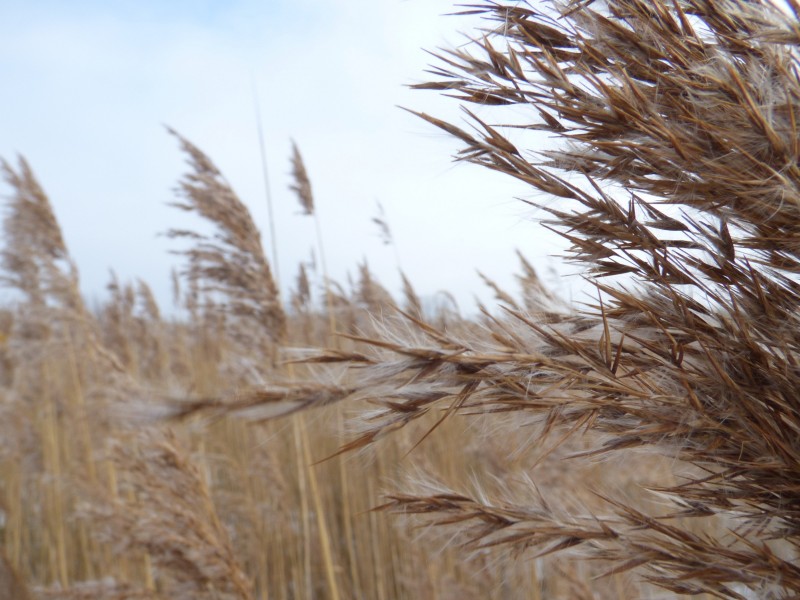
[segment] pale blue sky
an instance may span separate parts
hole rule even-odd
[[[364,257],[389,289],[399,290],[396,253],[381,244],[372,219],[380,200],[395,236],[401,265],[422,294],[430,295],[441,289],[453,292],[467,308],[474,293],[489,298],[475,273],[477,268],[512,288],[516,246],[537,262],[558,249],[553,236],[525,220],[527,208],[513,197],[527,194],[525,187],[473,166],[451,164],[458,144],[396,106],[403,105],[451,119],[461,119],[455,103],[434,93],[409,91],[405,86],[426,79],[422,71],[432,58],[421,49],[462,42],[458,30],[469,30],[474,21],[444,16],[453,6],[445,0],[169,1],[3,1],[0,12],[0,156],[13,161],[17,152],[26,156],[50,196],[89,297],[101,298],[112,267],[123,280],[141,277],[156,290],[161,301],[169,302],[169,271],[179,260],[167,252],[176,245],[157,235],[170,228],[192,225],[184,214],[166,206],[185,165],[176,145],[162,125],[174,127],[212,157],[250,208],[263,231],[265,248],[270,248],[254,107],[253,84],[258,87],[276,215],[280,275],[284,289],[293,282],[298,262],[307,259],[315,242],[313,224],[299,215],[296,200],[288,190],[290,138],[297,140],[312,178],[331,275],[342,283]]]

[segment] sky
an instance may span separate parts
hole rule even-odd
[[[49,196],[81,276],[81,288],[92,303],[102,301],[112,268],[121,281],[146,280],[166,309],[171,303],[170,273],[182,260],[170,252],[181,246],[163,235],[169,229],[203,228],[192,217],[168,205],[186,165],[176,140],[165,131],[171,126],[209,155],[253,214],[284,291],[291,289],[300,263],[309,260],[317,243],[313,221],[303,215],[289,187],[291,139],[299,145],[312,183],[330,277],[345,284],[363,260],[391,292],[400,291],[399,267],[407,274],[420,295],[433,298],[443,290],[455,296],[464,311],[473,310],[476,297],[487,303],[493,297],[477,275],[478,270],[514,292],[517,248],[534,263],[546,281],[570,294],[559,258],[564,242],[535,223],[537,213],[517,198],[538,199],[523,184],[473,165],[452,162],[458,143],[400,106],[464,123],[457,102],[436,92],[410,90],[407,86],[427,80],[424,70],[436,61],[426,50],[458,46],[477,25],[475,17],[452,17],[453,3],[443,0],[136,0],[3,0],[0,9],[0,157],[13,162],[18,154],[26,157]],[[256,106],[261,116],[267,169],[275,217],[277,260],[272,255]],[[395,245],[384,245],[374,219],[380,202]]]

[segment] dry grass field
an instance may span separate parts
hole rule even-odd
[[[79,292],[79,277],[45,191],[24,159],[1,163],[6,195],[1,263],[3,282],[18,298],[0,311],[0,599],[513,599],[800,598],[800,399],[800,71],[800,5],[794,0],[574,0],[567,2],[485,2],[462,8],[486,20],[471,44],[439,54],[425,88],[453,96],[466,107],[469,126],[418,115],[464,143],[458,157],[528,183],[550,228],[563,235],[597,293],[594,305],[571,306],[547,289],[521,255],[517,291],[493,287],[498,303],[470,319],[447,307],[427,310],[406,278],[403,298],[393,298],[364,263],[350,286],[329,280],[322,259],[318,273],[301,265],[290,297],[282,298],[249,211],[205,153],[172,131],[187,160],[174,207],[201,216],[215,233],[169,229],[185,262],[175,281],[175,310],[162,312],[146,282],[110,281],[104,302],[88,307]],[[311,179],[296,147],[291,160],[295,191],[304,214],[317,219]],[[549,147],[534,146],[531,131],[551,133]]]

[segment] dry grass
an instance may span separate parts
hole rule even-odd
[[[46,336],[31,338],[29,304],[11,307],[3,320],[4,383],[1,406],[0,499],[4,518],[0,532],[9,560],[38,598],[72,598],[337,597],[345,598],[512,597],[497,582],[528,581],[527,571],[509,562],[488,578],[491,556],[482,554],[465,565],[456,550],[434,546],[410,554],[411,538],[387,516],[369,512],[380,500],[383,483],[395,477],[411,439],[390,440],[371,461],[342,457],[310,466],[337,451],[346,415],[335,405],[324,416],[300,415],[255,426],[239,421],[208,419],[204,428],[179,426],[173,434],[143,428],[141,416],[157,410],[166,397],[195,398],[183,408],[212,410],[216,398],[233,398],[251,419],[259,416],[246,408],[269,397],[287,400],[270,405],[279,413],[298,412],[292,380],[315,377],[313,366],[274,364],[271,322],[256,325],[251,313],[233,311],[229,287],[214,286],[191,271],[196,248],[190,248],[182,297],[189,320],[165,320],[145,283],[127,284],[112,277],[107,301],[78,320],[52,296],[44,295],[40,314],[47,317]],[[352,331],[374,331],[364,305],[390,299],[364,265],[362,281],[351,292],[342,290],[335,307],[337,321]],[[329,337],[329,316],[313,306],[309,283],[287,319],[288,344],[302,348],[323,345]],[[481,461],[446,454],[446,437],[418,460],[442,472],[463,473]],[[221,209],[235,197],[228,187],[205,184],[204,201]],[[340,352],[352,357],[356,345],[343,339]],[[258,239],[241,241],[243,248],[258,248]],[[211,253],[202,256],[221,265],[222,258]],[[463,440],[466,433],[455,428],[453,436]],[[253,342],[269,354],[253,353]],[[235,278],[238,262],[227,267]],[[253,386],[270,380],[271,388]],[[328,369],[332,382],[340,375]]]
[[[428,315],[406,277],[403,312],[364,263],[350,292],[325,277],[325,308],[317,307],[304,265],[285,313],[256,229],[246,208],[207,156],[180,136],[192,170],[180,181],[178,207],[196,213],[218,228],[216,238],[182,230],[171,235],[187,240],[183,321],[165,321],[146,285],[112,281],[108,303],[91,314],[77,294],[77,276],[47,198],[23,160],[17,170],[2,163],[12,193],[5,220],[4,277],[27,300],[3,313],[0,404],[0,534],[6,557],[0,564],[0,595],[25,581],[38,598],[658,598],[682,595],[734,598],[799,598],[797,489],[800,419],[798,407],[798,157],[798,12],[797,3],[611,0],[556,3],[486,2],[464,8],[485,15],[488,29],[457,50],[441,53],[429,88],[478,106],[467,113],[472,129],[419,115],[464,142],[460,157],[530,184],[551,227],[571,243],[571,259],[584,266],[598,301],[578,308],[564,302],[543,286],[532,265],[521,257],[521,294],[508,293],[484,275],[500,306],[468,321],[450,310]],[[296,191],[305,212],[319,221],[308,174],[296,146],[292,159]],[[534,151],[537,130],[558,140]],[[152,424],[152,415],[173,417],[172,430]]]
[[[435,347],[406,344],[387,345],[400,359],[376,361],[376,371],[392,365],[392,380],[412,378],[425,395],[381,397],[383,408],[357,443],[364,443],[442,403],[450,413],[513,411],[549,432],[595,432],[582,456],[651,451],[695,465],[697,471],[675,485],[658,486],[673,515],[639,511],[626,502],[607,497],[607,514],[566,523],[542,503],[519,505],[447,494],[396,498],[391,505],[406,512],[443,513],[442,522],[458,522],[477,545],[510,544],[547,553],[574,546],[611,565],[615,573],[639,567],[647,579],[676,593],[711,593],[722,597],[783,596],[800,593],[800,573],[796,565],[797,522],[792,508],[799,453],[796,362],[799,300],[797,237],[798,142],[797,5],[790,2],[793,15],[768,2],[648,2],[621,0],[599,6],[581,1],[550,8],[500,3],[471,7],[498,24],[470,46],[441,56],[436,82],[418,87],[444,90],[463,101],[499,107],[522,106],[535,118],[512,126],[546,131],[564,140],[563,146],[534,155],[524,152],[512,128],[495,126],[468,110],[474,133],[426,115],[419,115],[463,141],[461,158],[518,178],[558,202],[541,207],[552,216],[547,223],[572,244],[572,259],[585,265],[600,299],[579,314],[524,313],[512,305],[507,318],[494,320],[483,343],[431,332]],[[723,516],[727,530],[697,533],[677,518],[714,521]]]

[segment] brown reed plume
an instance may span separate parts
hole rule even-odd
[[[423,312],[422,303],[407,275],[401,271],[401,278],[403,286],[403,294],[405,298],[405,311],[418,318],[422,318]]]
[[[78,270],[71,257],[49,199],[25,159],[19,156],[17,171],[6,160],[0,159],[0,171],[13,192],[7,199],[7,209],[3,219],[4,245],[0,255],[1,272],[0,280],[22,294],[24,301],[16,303],[16,316],[12,330],[13,346],[25,355],[24,363],[32,372],[38,368],[31,359],[32,347],[26,346],[35,340],[46,343],[58,340],[68,346],[85,342],[88,354],[100,359],[99,363],[115,372],[124,371],[119,359],[99,341],[93,318],[87,309],[80,291]]]
[[[249,331],[266,332],[271,339],[277,341],[284,335],[286,319],[272,272],[263,250],[260,234],[248,210],[210,159],[195,146],[170,128],[186,154],[192,171],[181,180],[177,192],[183,200],[172,204],[178,208],[199,215],[216,227],[216,235],[210,236],[182,229],[173,229],[168,232],[169,237],[193,240],[193,248],[179,252],[188,258],[187,277],[198,284],[201,292],[208,294],[223,305],[226,312],[249,321],[253,326]]]
[[[465,13],[483,15],[491,26],[461,48],[439,54],[433,82],[417,85],[480,106],[467,112],[472,130],[420,113],[421,117],[464,143],[458,158],[507,174],[531,186],[549,220],[544,222],[571,243],[571,259],[583,265],[599,299],[579,311],[547,308],[552,302],[544,291],[541,306],[508,307],[505,316],[487,318],[484,331],[458,337],[415,319],[413,337],[372,340],[375,355],[354,357],[359,367],[354,384],[340,395],[367,397],[378,407],[363,417],[361,433],[346,448],[362,447],[438,408],[442,419],[458,414],[498,413],[498,427],[530,427],[542,449],[577,444],[576,461],[656,452],[687,465],[681,480],[658,487],[662,506],[644,509],[606,492],[602,506],[566,513],[547,502],[546,490],[527,499],[443,489],[392,496],[386,507],[456,528],[470,547],[506,546],[540,555],[567,550],[605,563],[610,574],[634,569],[644,578],[672,592],[742,599],[799,597],[800,494],[795,483],[800,472],[800,369],[800,245],[800,107],[800,4],[796,1],[710,0],[577,0],[570,2],[482,2],[466,6]],[[532,152],[542,130],[561,141],[550,149]],[[343,353],[330,353],[326,360],[342,361]]]
[[[304,215],[310,216],[315,214],[315,208],[311,182],[306,169],[302,156],[296,143],[292,141],[292,155],[291,159],[292,167],[292,174],[294,182],[289,188],[296,193]]]
[[[114,440],[112,458],[120,474],[120,493],[111,498],[96,500],[85,507],[84,516],[92,521],[94,533],[99,539],[113,543],[114,550],[121,558],[145,551],[156,566],[154,580],[144,582],[143,589],[133,591],[142,595],[151,594],[155,598],[227,600],[252,600],[252,585],[239,566],[228,534],[218,517],[205,480],[172,431],[142,431],[131,438]],[[122,592],[109,590],[94,597],[123,598]]]
[[[13,193],[8,199],[8,207],[3,226],[5,245],[1,255],[5,282],[23,293],[28,304],[34,307],[41,307],[49,303],[78,312],[83,312],[83,302],[79,292],[77,270],[70,257],[49,199],[24,158],[19,156],[17,170],[4,160],[0,159],[0,171]]]
[[[306,269],[305,264],[301,262],[298,268],[298,273],[296,279],[296,286],[292,293],[290,302],[292,307],[295,312],[301,312],[309,308],[311,303],[311,288]]]

